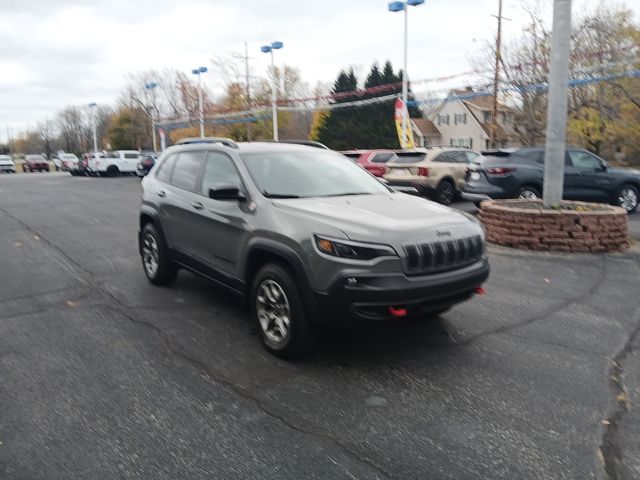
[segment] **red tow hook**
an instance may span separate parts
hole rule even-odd
[[[397,317],[403,317],[407,315],[407,310],[404,308],[399,308],[389,307],[389,312],[392,316]]]
[[[478,295],[484,295],[486,292],[485,288],[479,286],[475,288],[475,293]]]

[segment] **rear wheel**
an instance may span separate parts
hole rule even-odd
[[[112,177],[117,176],[121,173],[120,172],[117,166],[113,165],[112,165],[108,167],[106,171],[107,176]]]
[[[524,186],[519,189],[518,198],[525,200],[536,200],[541,198],[541,194],[537,188],[530,186]]]
[[[455,195],[455,188],[452,182],[448,180],[442,180],[437,187],[436,192],[436,201],[444,205],[449,205],[453,202]]]
[[[616,201],[617,205],[625,209],[627,213],[631,213],[635,211],[638,205],[638,197],[639,195],[638,190],[635,186],[629,185],[624,185],[619,191],[616,196]]]
[[[163,238],[153,224],[149,223],[143,227],[141,234],[141,255],[144,272],[150,282],[155,285],[167,285],[173,282],[177,274],[177,269],[171,261],[169,257],[167,248]]]
[[[303,299],[301,295],[294,276],[288,269],[278,264],[271,263],[261,268],[256,275],[253,282],[251,300],[252,317],[256,324],[264,346],[272,354],[285,358],[289,358],[304,353],[312,347],[314,337],[311,324],[304,307]]]

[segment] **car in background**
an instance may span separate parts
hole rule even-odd
[[[100,157],[96,158],[92,155],[88,161],[88,168],[92,175],[111,177],[123,174],[132,174],[136,173],[140,152],[135,150],[117,150]]]
[[[136,172],[137,176],[141,178],[148,174],[155,164],[156,160],[156,154],[145,153],[140,155],[138,161]]]
[[[73,153],[69,153],[59,152],[53,159],[54,164],[57,171],[69,171],[73,169],[77,168],[77,164],[79,160],[77,156]]]
[[[391,150],[350,150],[341,152],[344,155],[377,177],[383,177],[386,170],[385,165],[395,157],[395,152]]]
[[[534,200],[542,197],[544,172],[544,148],[522,148],[521,149],[488,151],[469,165],[466,177],[466,182],[462,195],[465,199],[473,201],[478,205],[484,199],[502,199],[517,198]],[[582,149],[568,148],[565,155],[564,188],[563,197],[568,200],[605,203],[620,206],[630,213],[637,209],[640,187],[640,171],[636,170],[609,167],[606,161],[594,154]]]
[[[30,154],[25,156],[22,166],[24,172],[45,171],[49,172],[50,168],[46,159],[42,155],[36,154]]]
[[[419,149],[395,152],[395,156],[386,166],[387,171],[384,177],[391,186],[406,187],[413,187],[421,194],[434,200],[444,205],[449,205],[460,193],[464,185],[467,166],[480,155],[470,150],[462,148],[438,148],[436,149]]]
[[[0,155],[0,172],[4,172],[15,173],[15,165],[13,161],[9,155]]]

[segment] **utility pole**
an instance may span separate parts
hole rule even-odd
[[[491,148],[497,148],[497,132],[498,122],[497,118],[498,110],[498,94],[500,79],[500,65],[502,61],[501,53],[502,33],[502,19],[509,20],[502,16],[503,6],[503,0],[499,0],[499,9],[497,17],[498,23],[496,42],[495,67],[494,75],[493,92],[492,118],[491,127]]]
[[[551,61],[549,77],[549,93],[547,115],[547,121],[543,194],[544,206],[548,208],[561,202],[563,195],[567,116],[571,23],[571,0],[554,0],[553,26],[551,44]]]
[[[246,93],[246,101],[249,108],[251,107],[250,79],[249,59],[248,50],[248,45],[245,41],[245,54],[244,58],[245,62],[245,71]],[[251,129],[251,122],[247,121],[245,125],[246,125],[246,133],[247,141],[250,142],[252,134]]]

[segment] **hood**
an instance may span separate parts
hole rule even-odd
[[[349,239],[362,241],[377,242],[394,245],[411,242],[427,241],[436,237],[436,230],[444,230],[450,232],[453,237],[481,233],[481,227],[458,211],[435,203],[419,197],[401,193],[384,194],[278,200],[272,201],[278,209],[318,223],[318,233],[323,234],[321,223],[341,230]]]
[[[640,176],[640,170],[631,168],[626,168],[608,167],[607,171],[611,173],[618,174],[627,175]]]

